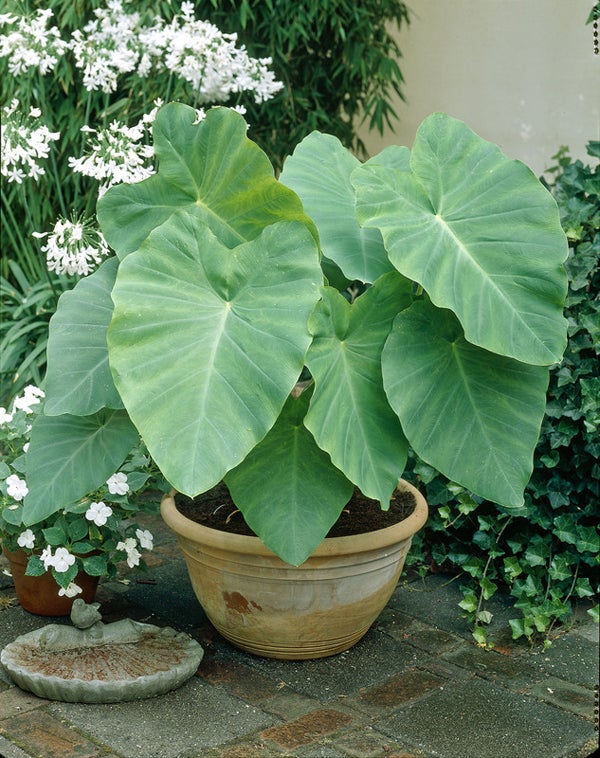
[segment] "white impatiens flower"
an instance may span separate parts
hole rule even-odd
[[[127,475],[121,471],[112,475],[106,482],[110,494],[117,495],[126,495],[129,491],[129,485],[127,482]]]
[[[58,591],[58,596],[64,596],[70,598],[74,597],[83,592],[82,588],[75,583],[71,582],[66,589],[61,587]]]
[[[8,71],[14,75],[29,73],[29,69],[38,68],[41,74],[46,74],[54,70],[58,61],[64,54],[68,48],[68,43],[61,39],[59,29],[55,26],[47,28],[53,13],[51,9],[39,9],[37,13],[21,17],[2,14],[0,21],[2,25],[17,25],[14,29],[0,36],[0,57],[8,57]]]
[[[137,548],[137,541],[133,538],[128,538],[117,544],[117,549],[126,552],[127,556],[127,563],[130,568],[132,568],[139,565],[141,554]]]
[[[140,545],[143,549],[153,550],[153,534],[148,530],[136,529],[136,535]]]
[[[27,529],[18,536],[17,541],[18,546],[22,548],[33,549],[35,544],[35,535],[31,529]]]
[[[105,525],[108,519],[108,517],[112,515],[112,509],[100,500],[99,502],[92,502],[85,514],[86,519],[94,522],[95,525],[99,527]]]
[[[7,178],[8,182],[21,184],[27,177],[36,180],[46,172],[39,161],[49,158],[50,144],[60,138],[60,133],[50,131],[47,126],[37,123],[41,113],[38,108],[31,108],[28,114],[22,113],[18,100],[14,99],[9,106],[2,109],[2,118],[0,128],[1,155],[0,164],[0,173]]]
[[[15,473],[6,478],[7,495],[16,501],[21,501],[28,493],[28,489],[25,480],[19,478]]]
[[[61,274],[85,276],[92,272],[101,261],[102,257],[109,254],[109,248],[100,230],[95,227],[93,220],[82,216],[78,218],[74,217],[70,220],[61,218],[57,220],[51,232],[47,233],[34,232],[33,236],[40,238],[48,237],[46,242],[40,249],[46,254],[47,266],[48,270]]]
[[[52,565],[58,573],[62,573],[68,570],[68,568],[74,564],[76,559],[74,555],[69,552],[66,548],[59,547],[56,550],[52,559]]]
[[[52,553],[51,547],[49,545],[41,552],[40,559],[43,563],[46,570],[47,570],[53,565],[54,561],[54,557]]]

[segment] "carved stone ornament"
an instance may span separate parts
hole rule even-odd
[[[0,661],[13,681],[22,689],[44,698],[69,702],[92,703],[122,702],[156,696],[177,688],[195,673],[203,657],[203,648],[192,638],[169,627],[163,628],[127,619],[107,624],[101,622],[97,603],[88,606],[80,599],[74,603],[71,619],[76,626],[51,624],[21,636],[4,648],[0,655]]]

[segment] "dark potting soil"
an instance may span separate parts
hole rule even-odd
[[[405,519],[415,510],[416,504],[414,496],[409,492],[396,491],[390,502],[390,508],[386,511],[382,510],[378,501],[367,498],[356,488],[354,494],[327,535],[329,537],[344,536],[373,531],[393,525]],[[175,499],[178,510],[186,517],[205,526],[223,531],[250,536],[255,535],[245,522],[242,514],[233,502],[226,486],[222,483],[193,499],[176,493]]]

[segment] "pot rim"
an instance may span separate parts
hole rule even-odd
[[[309,558],[325,556],[364,552],[389,546],[410,538],[423,527],[428,517],[428,508],[425,498],[419,490],[407,481],[400,479],[397,490],[410,492],[415,497],[415,509],[411,515],[396,524],[381,529],[349,536],[327,537],[318,545]],[[241,535],[222,531],[200,524],[186,517],[177,509],[174,498],[175,489],[163,496],[160,509],[162,518],[173,531],[191,540],[223,550],[261,555],[276,556],[257,536]]]

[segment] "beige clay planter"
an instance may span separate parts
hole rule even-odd
[[[402,480],[398,489],[409,489],[416,499],[416,509],[407,519],[393,526],[369,533],[325,539],[305,563],[297,568],[285,563],[264,546],[259,538],[227,533],[206,527],[187,518],[177,510],[172,496],[164,496],[160,511],[165,521],[176,533],[185,558],[194,591],[210,621],[223,636],[237,647],[260,656],[283,659],[304,659],[324,657],[344,651],[361,639],[386,605],[398,581],[413,536],[425,523],[428,513],[426,501],[417,489]]]

